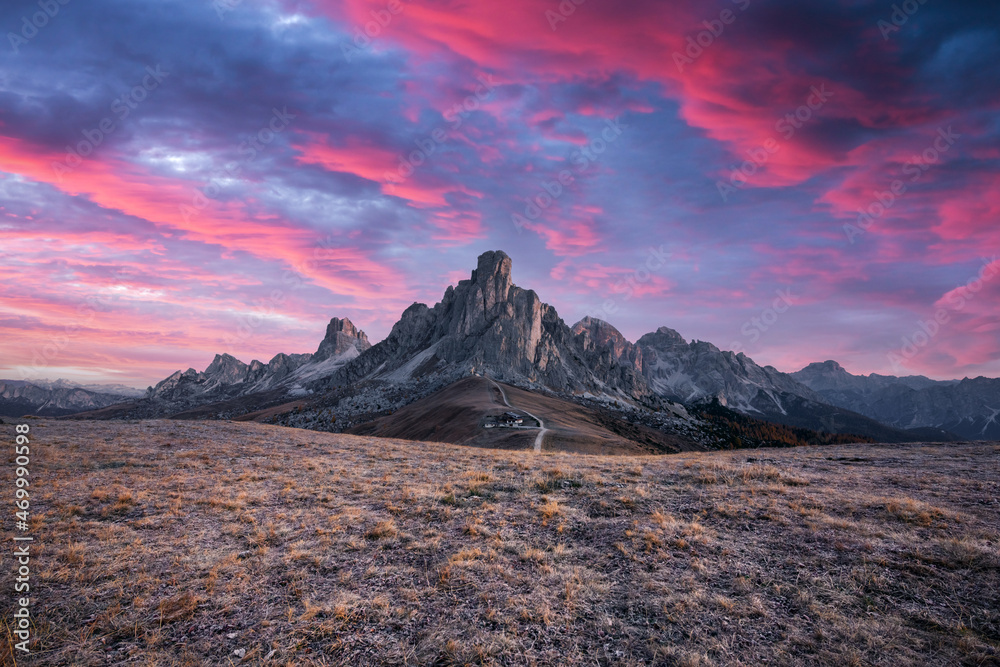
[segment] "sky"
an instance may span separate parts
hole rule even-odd
[[[501,248],[512,257],[515,284],[535,290],[570,325],[588,314],[609,321],[631,340],[663,325],[789,372],[831,358],[852,372],[956,378],[1000,373],[1000,9],[995,2],[723,0],[719,1],[473,0],[11,0],[0,12],[0,377],[120,382],[145,388],[180,368],[205,368],[217,352],[266,362],[277,353],[314,352],[331,317],[348,317],[375,341],[384,338],[408,304],[438,302],[447,286],[468,277],[480,252]]]

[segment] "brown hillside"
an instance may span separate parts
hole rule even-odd
[[[535,665],[541,666],[737,665],[997,665],[1000,654],[1000,487],[996,474],[1000,445],[983,443],[924,446],[842,445],[747,452],[684,453],[673,456],[613,457],[497,450],[314,432],[259,424],[191,421],[81,422],[30,419],[33,650],[24,665],[122,666],[293,665]],[[0,588],[12,592],[15,570],[8,554],[0,571]],[[8,641],[0,643],[0,664],[13,664]],[[9,593],[0,604],[8,624],[13,612]],[[13,425],[0,427],[13,443]]]
[[[486,416],[502,412],[506,409],[496,397],[488,381],[480,377],[469,377],[458,381],[431,395],[410,404],[385,417],[351,428],[347,432],[353,434],[509,449],[530,449],[536,435],[535,430],[493,429],[483,429],[482,424]]]
[[[633,426],[566,400],[547,396],[475,376],[462,379],[431,395],[408,405],[392,414],[347,430],[350,434],[442,442],[474,446],[511,449],[531,449],[538,431],[534,429],[485,429],[482,425],[487,415],[494,415],[510,409],[520,412],[527,412],[542,419],[547,429],[541,444],[543,450],[567,451],[597,454],[637,454],[668,453],[696,449],[695,444],[653,429]],[[510,407],[505,406],[498,386],[503,388]]]

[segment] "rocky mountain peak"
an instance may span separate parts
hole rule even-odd
[[[356,338],[367,340],[366,336],[363,331],[359,331],[349,318],[339,318],[335,317],[331,319],[326,331],[326,338],[330,338],[337,333],[341,333]]]
[[[394,384],[431,377],[452,377],[476,369],[497,378],[560,390],[640,396],[647,393],[631,357],[633,347],[612,327],[604,323],[591,323],[600,342],[583,354],[603,366],[588,366],[581,357],[581,350],[572,332],[552,306],[544,303],[534,291],[520,288],[512,281],[512,259],[503,251],[488,251],[479,256],[476,268],[469,279],[447,288],[441,301],[432,307],[417,303],[406,309],[388,337],[340,371],[330,382],[338,384],[383,378]]]
[[[325,336],[313,358],[318,361],[341,355],[353,346],[358,352],[362,352],[371,346],[365,333],[357,328],[348,318],[342,318],[333,317],[328,325]]]
[[[837,362],[833,360],[828,360],[823,362],[815,362],[810,364],[802,370],[818,373],[846,373],[846,370]]]
[[[877,377],[855,376],[849,373],[838,363],[832,360],[821,362],[813,362],[801,370],[790,374],[798,381],[816,391],[835,389],[839,391],[867,391],[881,382]]]
[[[599,331],[606,335],[623,336],[614,326],[607,322],[598,318],[589,316],[586,316],[572,326],[574,334],[584,330]]]
[[[506,301],[510,290],[513,285],[511,276],[512,264],[511,258],[502,251],[489,251],[479,255],[477,267],[472,273],[471,280],[483,292],[485,309],[489,311],[495,304]]]
[[[227,354],[217,354],[212,362],[204,371],[203,379],[213,385],[229,385],[242,383],[246,380],[249,366],[231,355]],[[200,374],[195,373],[195,378]]]
[[[597,318],[586,316],[574,325],[571,330],[573,335],[584,348],[599,346],[611,346],[619,356],[624,348],[631,347],[631,343],[613,326],[607,322]]]
[[[673,329],[661,325],[655,332],[645,334],[637,341],[637,345],[647,347],[670,348],[681,346],[687,347],[687,343],[686,339]]]
[[[211,376],[222,376],[226,379],[231,381],[245,373],[247,365],[234,357],[228,354],[217,354],[212,362],[206,369],[205,374]]]

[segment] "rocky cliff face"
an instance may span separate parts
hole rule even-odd
[[[148,390],[146,398],[155,401],[165,402],[172,409],[282,388],[294,394],[308,392],[300,385],[316,377],[328,375],[371,347],[364,332],[357,329],[349,319],[333,318],[327,328],[326,335],[315,354],[278,354],[267,364],[254,360],[247,364],[228,354],[218,354],[202,373],[190,368],[185,371],[178,371]]]
[[[510,259],[502,250],[482,254],[469,279],[447,288],[441,301],[431,307],[416,302],[405,311],[386,339],[343,368],[332,381],[339,384],[370,380],[402,383],[433,374],[443,377],[455,377],[473,372],[485,373],[495,378],[566,392],[584,392],[638,398],[649,393],[628,361],[607,357],[606,367],[597,372],[586,363],[574,334],[550,305],[543,303],[535,292],[513,285]],[[631,377],[631,381],[618,380]]]
[[[635,406],[664,407],[671,401],[689,403],[716,400],[735,410],[792,426],[897,441],[908,436],[897,429],[924,425],[995,438],[1000,402],[1000,380],[967,380],[960,383],[940,383],[924,378],[853,377],[833,362],[814,365],[793,376],[703,341],[688,342],[673,329],[662,327],[632,343],[608,323],[588,317],[570,327],[536,293],[513,284],[511,258],[499,250],[482,254],[468,279],[446,289],[440,302],[431,307],[417,302],[405,310],[387,338],[375,345],[347,319],[332,318],[315,354],[277,355],[268,363],[244,363],[229,355],[218,355],[204,372],[179,371],[149,390],[141,416],[153,416],[241,397],[238,409],[227,405],[217,413],[228,415],[310,394],[317,424],[335,415],[360,420],[398,408],[473,372],[525,387]],[[253,396],[268,397],[255,403]],[[887,428],[876,419],[898,428]]]
[[[713,397],[733,409],[747,412],[782,413],[785,409],[781,398],[782,394],[791,394],[823,403],[822,398],[787,375],[770,366],[761,367],[744,354],[721,350],[712,344],[701,341],[688,342],[675,331],[661,326],[657,331],[642,336],[636,344],[643,354],[642,373],[652,388],[658,394],[687,403]]]
[[[342,355],[352,348],[356,349],[360,353],[371,347],[365,332],[357,329],[349,319],[342,319],[333,317],[328,325],[325,336],[318,349],[312,356],[312,361],[317,362]]]
[[[594,318],[586,317],[572,327],[574,343],[585,365],[604,381],[621,388],[630,396],[641,396],[651,393],[650,388],[642,374],[644,363],[642,348],[629,342],[620,332],[607,322]]]
[[[983,377],[958,381],[937,381],[921,376],[896,377],[873,374],[867,376],[850,374],[833,360],[820,363],[814,363],[791,375],[799,381],[817,392],[829,403],[855,411],[894,427],[910,429],[924,427],[939,428],[969,439],[1000,439],[1000,380]]]

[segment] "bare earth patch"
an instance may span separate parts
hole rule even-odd
[[[26,659],[11,654],[9,639],[0,646],[0,663],[35,665],[762,665],[1000,665],[1000,444],[833,446],[626,458],[494,450],[303,431],[253,423],[151,421],[134,423],[31,420],[33,533],[36,539],[32,595],[36,654]],[[4,591],[13,591],[13,565],[5,548],[0,580]],[[11,593],[3,597],[5,623],[10,624]]]

